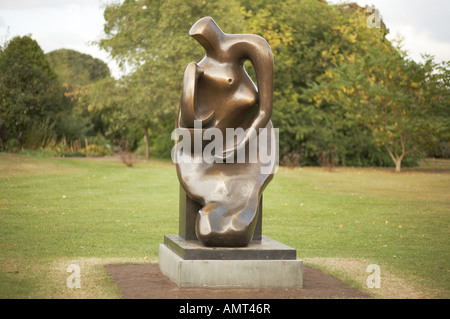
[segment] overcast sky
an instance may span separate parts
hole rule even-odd
[[[56,49],[64,48],[73,49],[101,59],[108,63],[115,77],[119,74],[115,65],[108,57],[106,52],[100,50],[90,43],[102,37],[103,31],[103,6],[106,0],[0,0],[0,43],[17,35],[31,34],[46,53]],[[390,30],[389,39],[393,39],[400,35],[404,40],[404,47],[412,59],[419,60],[422,53],[428,53],[435,56],[437,61],[450,60],[450,0],[355,0],[360,6],[373,5],[379,9],[384,22]],[[329,2],[341,2],[338,0]]]

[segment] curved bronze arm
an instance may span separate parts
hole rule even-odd
[[[180,104],[179,119],[178,127],[183,127],[190,128],[194,127],[194,120],[201,121],[205,127],[213,118],[214,112],[212,112],[207,116],[203,120],[198,118],[195,113],[195,103],[196,89],[199,77],[203,74],[203,70],[194,62],[192,62],[187,65],[184,75]]]
[[[251,126],[258,131],[258,129],[266,127],[272,115],[273,103],[273,82],[274,64],[272,52],[269,45],[266,40],[259,36],[255,35],[243,35],[245,40],[233,47],[232,51],[237,50],[236,54],[242,54],[243,60],[247,59],[251,61],[255,70],[258,89],[259,114]]]
[[[266,40],[259,36],[247,34],[240,35],[231,35],[231,37],[239,37],[239,41],[230,48],[230,56],[240,56],[242,65],[246,60],[250,60],[255,70],[258,89],[258,97],[259,111],[246,135],[238,145],[234,149],[226,150],[223,155],[225,157],[231,156],[236,150],[244,147],[252,137],[251,134],[256,132],[257,135],[260,128],[265,128],[271,118],[273,106],[273,80],[274,66],[273,55],[270,47]]]

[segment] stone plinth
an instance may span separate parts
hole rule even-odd
[[[259,241],[252,241],[247,247],[237,248],[227,248],[221,247],[213,248],[204,246],[197,240],[186,240],[176,235],[166,235],[164,242],[159,248],[159,265],[162,273],[168,277],[179,287],[234,288],[301,288],[303,284],[302,260],[296,258],[296,251],[292,248],[265,236]]]

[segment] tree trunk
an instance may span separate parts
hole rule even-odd
[[[401,170],[401,163],[402,159],[400,158],[401,159],[397,159],[395,162],[395,172],[400,172]]]
[[[397,152],[394,153],[386,144],[386,148],[391,158],[395,164],[395,172],[401,172],[401,163],[403,158],[405,154],[404,149],[400,156],[397,155]]]
[[[146,127],[148,126],[144,127],[144,132],[145,148],[145,158],[148,159],[149,159],[149,142],[148,127]]]

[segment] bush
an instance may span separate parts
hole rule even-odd
[[[55,153],[52,149],[48,148],[44,148],[40,147],[40,148],[32,150],[30,149],[22,149],[20,152],[20,154],[38,157],[50,157],[55,155]]]
[[[150,151],[150,156],[169,159],[171,156],[171,151],[174,145],[174,141],[172,140],[170,135],[161,134],[153,138],[153,139]]]
[[[106,138],[102,135],[95,135],[97,136],[93,136],[87,137],[87,141],[88,145],[94,144],[96,145],[103,146],[109,148],[111,148],[111,142]]]
[[[114,154],[110,147],[108,148],[107,146],[92,144],[93,145],[89,145],[86,147],[85,156],[96,157],[98,157],[110,155]]]
[[[19,152],[21,148],[20,149],[20,144],[18,140],[13,138],[14,139],[10,139],[5,143],[5,147],[6,151],[10,152],[15,153]]]
[[[135,152],[136,154],[141,156],[145,156],[145,139],[143,138],[138,142],[136,151]]]
[[[84,152],[80,151],[67,151],[63,150],[59,152],[58,152],[57,156],[62,157],[86,157],[86,154]]]
[[[168,159],[170,158],[172,149],[174,145],[174,141],[172,140],[170,135],[166,135],[160,134],[162,135],[156,135],[150,136],[150,148],[149,152],[150,157],[157,158],[163,158]],[[145,140],[143,137],[138,143],[136,149],[134,153],[141,156],[145,156]]]
[[[49,146],[53,143],[54,144],[56,137],[54,129],[54,123],[52,124],[49,119],[39,122],[35,122],[31,124],[29,128],[24,132],[21,140],[23,149],[28,149],[35,150],[41,148],[45,148]]]
[[[303,152],[296,152],[294,151],[288,152],[286,148],[282,151],[282,155],[280,163],[283,167],[284,166],[292,168],[298,166],[300,166],[300,162],[303,157]]]

